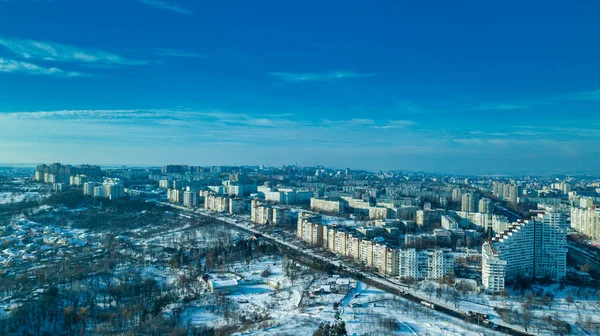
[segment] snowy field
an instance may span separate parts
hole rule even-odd
[[[16,203],[26,201],[35,201],[39,200],[44,197],[37,192],[33,192],[0,192],[0,205],[5,204]]]
[[[318,273],[306,268],[293,285],[285,273],[282,259],[272,257],[253,262],[249,265],[237,264],[227,267],[228,271],[238,276],[239,282],[237,290],[221,298],[234,305],[240,314],[247,318],[254,316],[267,317],[251,325],[245,330],[234,335],[311,335],[321,323],[335,322],[334,304],[338,304],[340,317],[345,323],[349,335],[501,335],[490,330],[467,324],[461,320],[450,317],[430,309],[350,279]],[[241,316],[229,317],[229,321],[224,317],[231,314],[204,307],[205,303],[198,299],[198,304],[194,301],[189,303],[182,313],[183,324],[200,325],[225,326]],[[268,268],[270,275],[262,278],[261,273]]]

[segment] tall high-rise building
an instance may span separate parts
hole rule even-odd
[[[480,213],[489,214],[493,213],[494,207],[492,200],[488,198],[483,198],[479,200],[478,209]]]
[[[528,278],[548,278],[556,281],[563,279],[566,275],[566,257],[567,251],[565,218],[561,213],[547,212],[534,219],[513,224],[489,241],[484,243],[482,247],[482,280],[484,288],[489,292],[498,292],[504,290],[505,281],[519,277]]]
[[[183,202],[184,206],[189,207],[197,207],[198,205],[198,193],[195,191],[190,191],[192,190],[188,191],[183,192]]]
[[[509,202],[514,203],[512,204],[517,204],[519,200],[519,198],[521,194],[520,189],[521,189],[518,185],[514,185],[514,184],[509,186],[509,191],[508,198]]]
[[[600,208],[586,207],[571,207],[571,228],[595,240],[600,239]]]
[[[461,207],[461,211],[471,212],[475,212],[475,198],[474,194],[470,193],[463,193],[462,196]]]
[[[463,190],[459,188],[454,188],[452,191],[452,201],[454,202],[458,202],[462,200],[462,198]]]

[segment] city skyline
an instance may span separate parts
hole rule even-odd
[[[456,4],[437,2],[413,5],[382,2],[372,5],[332,2],[302,2],[302,7],[274,2],[225,4],[187,1],[143,0],[93,2],[4,0],[0,2],[0,20],[5,23],[0,40],[0,161],[7,163],[58,162],[141,165],[183,164],[198,165],[321,165],[338,168],[479,174],[536,172],[543,173],[570,173],[599,170],[600,164],[600,77],[598,39],[597,4],[510,3],[497,6],[475,2]]]

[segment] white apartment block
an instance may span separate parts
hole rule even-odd
[[[499,254],[494,251],[490,242],[485,242],[482,246],[482,283],[487,292],[492,293],[498,293],[503,291],[505,287],[505,278],[506,268],[508,261],[501,259]]]
[[[387,246],[381,243],[374,243],[373,248],[373,266],[377,268],[380,274],[387,275],[388,273],[388,267],[389,267],[387,258],[388,258],[387,250],[388,250]]]
[[[362,209],[367,210],[371,207],[370,203],[362,199],[346,196],[340,196],[340,199],[344,201],[343,202],[347,203],[350,208],[355,209]]]
[[[103,186],[97,186],[93,188],[93,197],[99,197],[104,198],[105,196],[105,190]]]
[[[168,202],[178,204],[183,202],[184,195],[184,191],[180,189],[167,189],[167,198]]]
[[[478,209],[480,213],[488,214],[492,214],[494,209],[494,205],[491,199],[487,198],[483,198],[479,200]]]
[[[596,240],[600,239],[600,208],[590,207],[588,203],[586,207],[571,207],[571,228],[580,233],[584,234],[592,239]]]
[[[456,230],[460,228],[459,225],[459,224],[455,219],[450,216],[446,215],[442,215],[441,220],[442,229],[443,228],[449,230]]]
[[[541,244],[536,241],[535,265],[536,277],[540,278],[547,277],[556,281],[562,279],[566,276],[567,243],[566,236],[568,229],[563,213],[547,212],[539,215],[535,222],[540,222],[543,224],[537,226],[538,232],[535,233],[541,238]]]
[[[542,278],[546,277],[556,281],[563,279],[566,275],[566,256],[567,252],[565,219],[561,213],[546,212],[534,219],[513,224],[504,231],[494,237],[491,241],[484,243],[482,250],[482,277],[483,287],[489,292],[498,292],[504,290],[504,282],[514,279],[518,276],[526,278]]]
[[[304,213],[299,213],[297,228],[297,237],[302,240],[312,245],[322,245],[323,241],[323,232],[320,215],[312,213],[302,212]]]
[[[492,215],[492,229],[495,234],[497,234],[502,232],[506,230],[510,224],[509,220],[506,216],[498,215]]]
[[[89,196],[94,196],[94,188],[100,186],[100,184],[96,182],[85,182],[83,185],[83,194]]]
[[[124,197],[124,187],[118,180],[114,179],[106,179],[103,184],[96,182],[87,182],[83,183],[83,194],[88,196],[99,197],[103,198],[116,199]]]
[[[454,270],[454,257],[450,250],[444,249],[437,249],[433,250],[424,252],[428,255],[428,269],[427,278],[432,279],[440,279],[445,277],[446,275],[453,274]]]
[[[390,209],[389,209],[385,207],[370,207],[368,208],[369,214],[369,219],[386,219],[390,218]]]
[[[105,188],[104,197],[108,198],[112,200],[124,197],[124,186],[119,182],[112,180],[107,179],[103,184],[104,190]]]
[[[392,275],[396,275],[404,279],[440,279],[447,275],[453,274],[454,270],[454,257],[452,252],[448,249],[422,250],[418,250],[412,248],[404,250],[396,250],[396,269],[397,273]]]
[[[81,186],[86,182],[87,176],[85,175],[72,175],[74,176],[70,176],[69,181],[71,186]]]
[[[355,261],[359,261],[361,256],[361,238],[356,235],[352,234],[348,234],[344,237],[346,237],[346,242],[347,244],[346,249],[346,253],[345,255],[351,258]]]
[[[335,234],[335,246],[336,250],[334,252],[340,255],[345,256],[349,254],[347,254],[348,248],[347,250],[348,233],[344,231],[338,230]]]
[[[476,212],[457,211],[456,213],[462,220],[463,226],[467,226],[470,223],[482,229],[486,229],[492,226],[492,214]]]
[[[159,188],[164,189],[169,189],[170,187],[170,180],[166,179],[163,179],[159,180]]]
[[[205,209],[214,211],[219,212],[229,212],[229,198],[225,196],[211,195],[207,195],[205,198],[205,206],[204,204]]]
[[[272,206],[264,204],[259,201],[255,199],[251,203],[251,221],[258,224],[263,225],[267,224],[274,225],[278,225],[284,223],[286,220],[287,214],[285,209],[280,207]]]
[[[422,250],[418,251],[414,249],[400,250],[388,247],[376,239],[374,241],[362,238],[360,235],[346,232],[345,229],[335,226],[329,226],[321,224],[321,216],[317,214],[304,212],[299,214],[297,230],[297,237],[309,244],[325,247],[339,255],[348,257],[369,267],[375,267],[381,275],[398,276],[402,278],[419,279],[439,279],[454,272],[454,256],[450,249]]]
[[[365,265],[371,267],[373,266],[373,242],[369,240],[363,239],[365,240],[361,240],[360,244],[359,259],[360,262]]]
[[[461,210],[467,212],[475,212],[475,205],[476,201],[475,198],[476,198],[474,194],[470,193],[463,193],[461,199]]]
[[[183,202],[184,206],[189,207],[197,207],[198,205],[198,193],[194,191],[185,191],[183,194]]]
[[[315,198],[314,197],[310,199],[310,206],[311,210],[316,211],[328,213],[339,213],[343,212],[343,204],[339,199],[335,200]]]

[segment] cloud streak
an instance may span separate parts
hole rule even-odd
[[[14,54],[25,59],[31,59],[44,61],[65,62],[88,64],[123,65],[144,65],[149,63],[147,61],[131,59],[116,54],[101,50],[89,49],[85,49],[63,44],[50,42],[29,40],[25,39],[12,39],[0,38],[0,45],[7,49]]]
[[[362,74],[351,71],[329,71],[331,72],[317,73],[304,73],[282,72],[270,72],[269,75],[283,81],[294,82],[324,81],[329,81],[345,79],[354,78],[365,78],[370,77],[377,76],[377,74]]]
[[[174,49],[158,48],[160,49],[156,49],[154,53],[159,56],[177,57],[190,58],[203,58],[206,56],[205,55],[198,53],[179,50]]]
[[[590,101],[600,101],[600,89],[597,90],[587,91],[577,93],[573,93],[565,95],[561,97],[564,100],[569,100]]]
[[[159,9],[167,10],[173,12],[186,15],[192,15],[194,12],[175,3],[163,0],[134,0],[139,3],[143,4]]]
[[[114,109],[110,110],[79,110],[33,111],[0,113],[0,156],[12,162],[29,162],[48,157],[48,161],[57,160],[88,161],[96,163],[148,163],[156,157],[156,152],[166,153],[156,163],[186,160],[200,164],[290,164],[290,152],[295,160],[306,163],[372,168],[455,170],[462,171],[468,166],[475,166],[485,156],[492,172],[514,171],[515,162],[519,162],[519,169],[532,166],[539,171],[540,159],[555,166],[546,166],[547,170],[573,167],[575,160],[584,168],[597,163],[600,145],[597,125],[588,125],[586,129],[561,129],[565,134],[557,134],[557,130],[536,126],[512,127],[504,132],[477,130],[466,134],[459,130],[435,131],[433,127],[411,127],[416,124],[411,120],[362,118],[329,119],[305,119],[306,115],[234,113],[216,110],[156,109]],[[69,158],[65,151],[56,150],[63,144],[82,148]],[[568,162],[556,158],[570,158]],[[123,150],[114,151],[115,145]]]
[[[79,77],[85,75],[80,72],[65,71],[61,69],[54,67],[44,67],[31,63],[20,61],[0,58],[0,72],[11,73],[24,73],[32,75],[43,75],[57,77]]]

